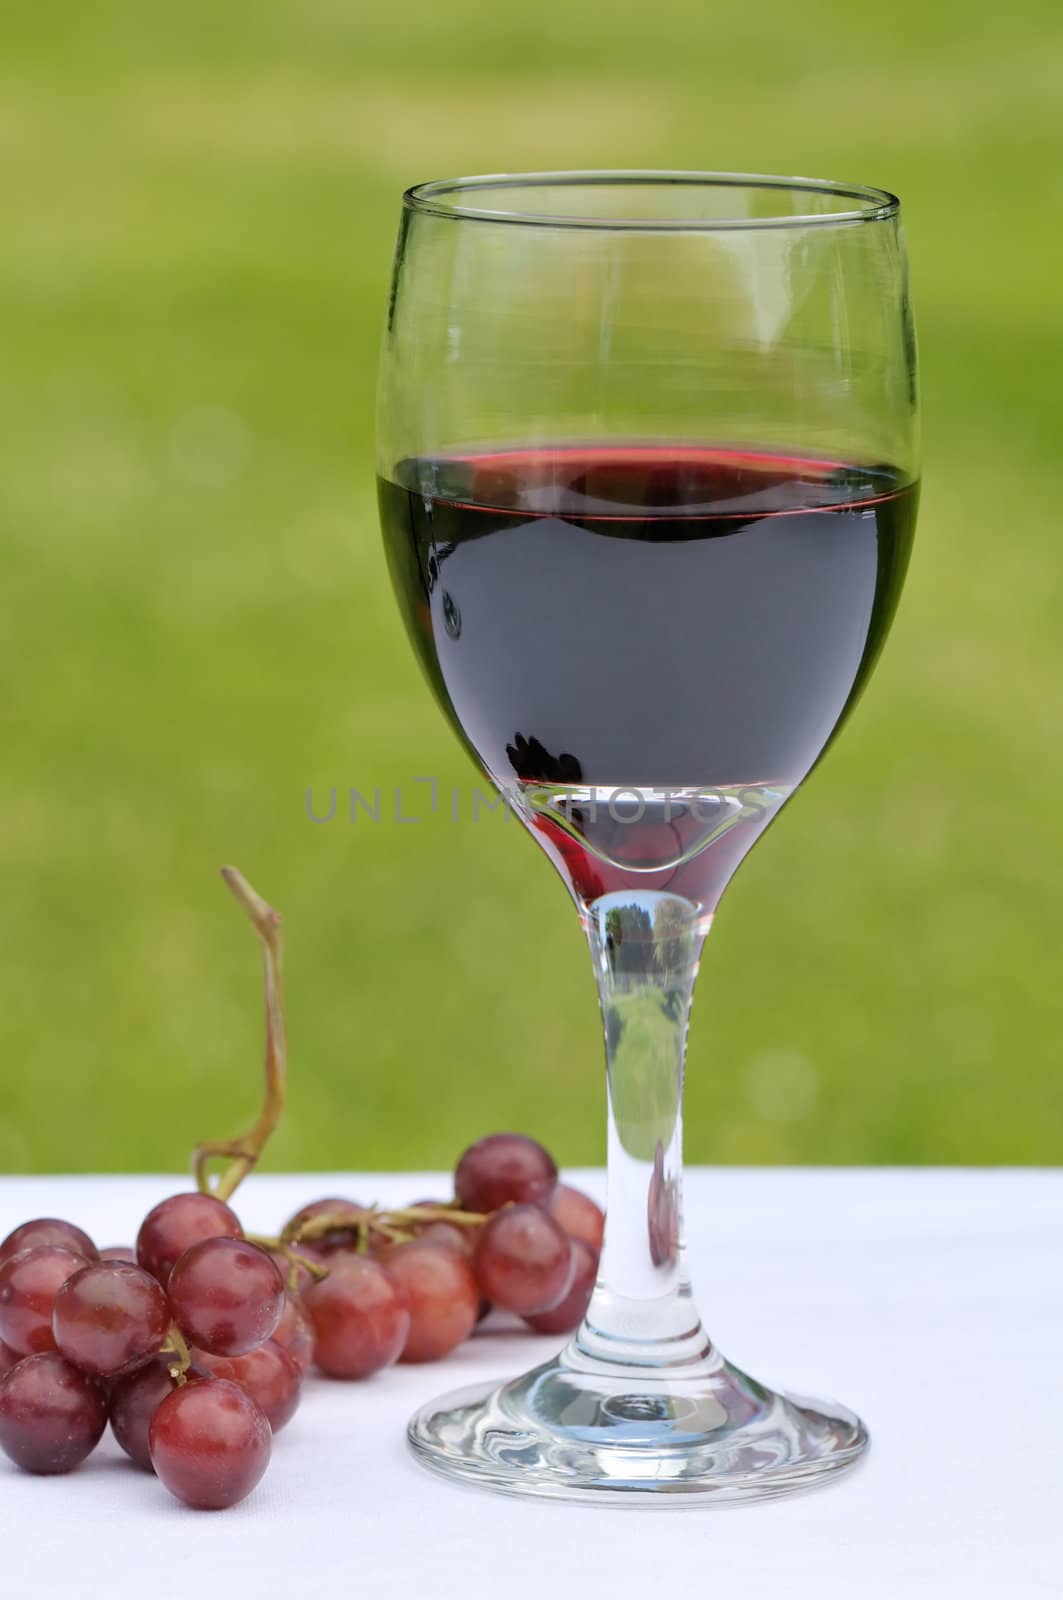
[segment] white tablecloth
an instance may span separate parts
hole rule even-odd
[[[0,1593],[4,1600],[239,1600],[376,1600],[471,1600],[479,1594],[513,1600],[692,1595],[701,1600],[858,1596],[862,1600],[1024,1600],[1063,1594],[1063,1173],[1031,1170],[700,1170],[688,1173],[687,1213],[694,1281],[708,1328],[723,1351],[766,1382],[841,1399],[864,1414],[874,1439],[867,1463],[816,1492],[764,1504],[678,1512],[523,1503],[436,1480],[412,1461],[404,1442],[404,1419],[420,1402],[444,1390],[519,1370],[545,1355],[548,1341],[489,1327],[442,1364],[393,1369],[364,1384],[309,1383],[299,1416],[276,1441],[271,1469],[253,1497],[226,1514],[192,1514],[127,1463],[109,1436],[86,1465],[68,1478],[31,1479],[0,1458]],[[0,1237],[21,1220],[44,1213],[70,1216],[105,1244],[128,1241],[146,1208],[187,1180],[79,1177],[0,1179]],[[252,1177],[237,1198],[247,1228],[272,1230],[303,1200],[334,1192],[394,1202],[446,1190],[438,1174]],[[572,1177],[601,1196],[600,1172]]]

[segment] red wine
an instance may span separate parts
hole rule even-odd
[[[870,673],[894,613],[912,540],[918,488],[891,468],[725,449],[658,444],[566,447],[407,459],[378,487],[389,566],[413,644],[443,708],[482,767],[515,805],[580,902],[619,889],[671,890],[711,912],[740,859],[824,750]]]

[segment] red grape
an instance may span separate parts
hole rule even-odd
[[[293,1238],[300,1227],[322,1216],[333,1215],[351,1219],[352,1226],[357,1224],[366,1209],[355,1201],[343,1198],[322,1198],[301,1208],[290,1218],[283,1231],[285,1238]],[[351,1248],[356,1236],[350,1229],[345,1230],[341,1228],[327,1232],[308,1241],[325,1257],[337,1251]],[[296,1248],[301,1248],[297,1241]]]
[[[167,1292],[175,1320],[190,1342],[214,1355],[235,1356],[247,1353],[271,1337],[283,1312],[285,1291],[281,1275],[268,1253],[250,1242],[228,1238],[210,1238],[193,1245],[179,1259],[169,1277]]]
[[[414,1238],[433,1243],[455,1251],[467,1260],[472,1260],[477,1229],[455,1225],[441,1220],[436,1220],[414,1228]]]
[[[308,1313],[300,1299],[289,1292],[286,1296],[285,1305],[273,1337],[274,1341],[284,1347],[295,1360],[302,1373],[308,1371],[314,1360],[314,1329]]]
[[[547,1205],[557,1185],[558,1173],[554,1160],[542,1145],[524,1135],[512,1133],[498,1133],[483,1138],[469,1147],[459,1160],[455,1174],[455,1191],[462,1209],[479,1212],[492,1212],[509,1203]]]
[[[410,1309],[410,1325],[401,1356],[403,1362],[432,1361],[445,1355],[472,1333],[478,1317],[480,1297],[476,1279],[468,1260],[451,1246],[423,1238],[393,1245],[380,1259],[407,1292]]]
[[[93,1380],[70,1365],[56,1352],[32,1355],[10,1370],[0,1383],[0,1447],[19,1467],[34,1473],[53,1474],[71,1471],[91,1454],[106,1427],[107,1404],[102,1388]]]
[[[133,1246],[118,1245],[102,1248],[99,1253],[101,1261],[125,1261],[134,1265],[138,1265],[136,1250]]]
[[[402,1352],[411,1325],[408,1293],[393,1275],[377,1262],[357,1256],[343,1256],[330,1271],[329,1276],[309,1289],[303,1299],[314,1328],[316,1365],[329,1376],[337,1378],[364,1378],[394,1363]]]
[[[271,1451],[271,1430],[265,1415],[246,1392],[231,1381],[216,1379],[209,1382],[186,1384],[165,1398],[156,1411],[149,1428],[149,1445],[152,1464],[161,1482],[179,1499],[195,1509],[224,1509],[244,1499],[255,1487],[268,1467]]]
[[[150,1211],[141,1226],[136,1245],[138,1263],[166,1287],[173,1267],[180,1256],[196,1242],[221,1237],[242,1238],[243,1231],[236,1215],[225,1203],[213,1196],[196,1192],[186,1192],[167,1198]]]
[[[479,1227],[455,1224],[442,1218],[432,1218],[423,1222],[405,1223],[404,1228],[411,1232],[414,1238],[431,1241],[448,1246],[456,1250],[467,1259],[471,1260]],[[437,1206],[439,1202],[422,1202],[426,1206]]]
[[[550,1212],[570,1237],[582,1240],[593,1252],[600,1253],[604,1236],[605,1215],[595,1201],[578,1189],[560,1183],[549,1205]]]
[[[0,1341],[0,1378],[23,1358],[17,1353],[13,1351],[4,1343]]]
[[[100,1261],[84,1267],[66,1282],[56,1295],[53,1310],[53,1334],[60,1353],[81,1370],[95,1377],[116,1377],[132,1371],[159,1352],[166,1340],[171,1320],[167,1299],[156,1279],[139,1267],[125,1261]]]
[[[194,1359],[217,1378],[231,1381],[248,1393],[265,1415],[275,1436],[290,1421],[298,1408],[301,1393],[302,1371],[290,1352],[272,1339],[246,1355],[230,1358],[220,1357],[197,1351]]]
[[[98,1253],[92,1240],[83,1230],[64,1220],[53,1218],[42,1218],[29,1221],[14,1229],[0,1245],[0,1264],[16,1254],[34,1248],[45,1246],[58,1246],[72,1251],[88,1260],[95,1260]]]
[[[474,1266],[481,1291],[492,1303],[526,1317],[550,1310],[567,1295],[575,1268],[571,1242],[558,1223],[546,1212],[533,1205],[511,1205],[493,1215],[484,1226],[477,1243]]]
[[[58,1291],[67,1280],[87,1264],[84,1257],[60,1246],[44,1245],[24,1251],[4,1262],[0,1269],[0,1338],[19,1355],[52,1351],[56,1349],[52,1326],[53,1305]]]
[[[172,1374],[178,1359],[172,1355],[160,1354],[132,1373],[117,1380],[110,1389],[109,1411],[112,1430],[119,1445],[138,1467],[153,1471],[149,1447],[149,1428],[158,1406],[178,1387]],[[194,1361],[186,1373],[189,1381],[209,1380],[213,1376],[199,1363]]]
[[[537,1333],[558,1334],[572,1331],[580,1325],[586,1312],[595,1286],[598,1264],[597,1254],[580,1238],[573,1237],[572,1244],[575,1272],[570,1289],[563,1299],[549,1311],[529,1315],[524,1319]]]

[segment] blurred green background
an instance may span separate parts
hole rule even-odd
[[[288,918],[291,1113],[269,1156],[275,1167],[445,1165],[472,1136],[501,1125],[538,1133],[569,1163],[602,1158],[603,1091],[594,986],[576,919],[558,880],[514,825],[310,823],[306,789],[392,787],[423,772],[470,791],[475,778],[420,680],[387,585],[372,494],[374,365],[402,187],[459,172],[598,166],[708,167],[833,175],[897,189],[904,198],[923,359],[927,477],[916,559],[891,645],[845,738],[742,870],[706,951],[691,1046],[686,1143],[692,1160],[735,1162],[1057,1162],[1063,1154],[1060,950],[1063,645],[1058,501],[1063,50],[1056,5],[783,3],[724,8],[683,0],[595,9],[561,0],[520,8],[410,0],[379,15],[349,0],[188,0],[178,8],[103,0],[7,10],[0,89],[5,237],[0,251],[3,763],[0,791],[0,1170],[176,1168],[197,1137],[235,1133],[254,1108],[260,1055],[260,983],[254,940],[215,872],[232,859]]]

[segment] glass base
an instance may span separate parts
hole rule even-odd
[[[627,1373],[616,1378],[583,1371],[569,1361],[571,1347],[554,1360],[508,1383],[464,1389],[427,1404],[410,1420],[409,1443],[423,1464],[440,1474],[510,1494],[589,1502],[681,1506],[772,1497],[809,1487],[855,1463],[868,1448],[869,1436],[861,1420],[842,1406],[772,1393],[715,1354],[715,1371],[680,1380]]]

